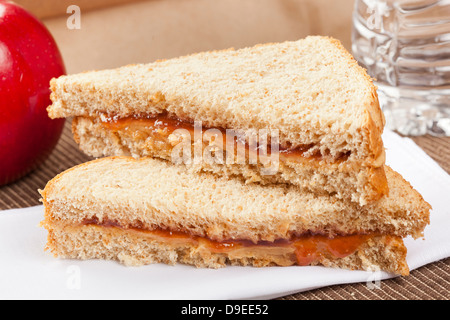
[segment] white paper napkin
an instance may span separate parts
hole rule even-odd
[[[46,240],[46,230],[37,226],[43,218],[43,206],[0,212],[0,299],[264,299],[273,298],[320,287],[343,283],[366,282],[369,288],[376,288],[384,284],[378,280],[388,278],[393,276],[383,272],[351,271],[318,267],[277,267],[263,268],[241,267],[229,267],[218,269],[198,269],[194,267],[182,265],[170,266],[159,264],[133,268],[128,268],[112,261],[85,261],[56,259],[43,251]],[[408,238],[404,241],[408,249],[407,261],[412,270],[424,265],[450,256],[450,176],[430,158],[411,140],[387,131],[383,137],[387,152],[387,164],[400,173],[414,186],[433,207],[430,224],[425,231],[425,240],[413,240]]]

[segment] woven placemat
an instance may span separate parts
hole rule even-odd
[[[331,286],[290,295],[279,299],[298,300],[322,299],[326,300],[345,299],[359,299],[363,300],[380,299],[434,299],[445,300],[450,298],[450,257],[412,271],[410,276],[391,279],[382,281],[380,285],[375,286],[362,283]],[[0,210],[7,209],[28,207],[40,204],[37,189],[44,189],[46,182],[59,173],[75,165],[88,161],[92,159],[81,152],[73,140],[69,122],[67,121],[59,142],[52,154],[38,169],[16,182],[0,188]],[[448,172],[450,172],[450,138],[439,138],[428,136],[412,138],[418,145]]]

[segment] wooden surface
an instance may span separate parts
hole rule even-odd
[[[398,278],[382,281],[380,289],[369,289],[365,283],[337,285],[291,295],[281,298],[286,299],[306,300],[313,299],[422,299],[450,299],[450,258],[421,267],[411,272],[411,276]],[[42,166],[24,178],[14,183],[0,188],[0,209],[21,208],[40,204],[37,189],[45,187],[46,182],[62,171],[80,163],[85,162],[92,159],[80,151],[73,140],[70,130],[70,123],[67,122],[60,140],[55,150]],[[450,172],[450,138],[439,138],[428,136],[412,138],[421,147],[448,172]]]

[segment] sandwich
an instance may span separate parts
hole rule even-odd
[[[50,81],[52,105],[47,108],[50,118],[71,118],[74,137],[83,151],[94,157],[114,156],[153,157],[184,165],[194,172],[207,172],[226,177],[242,179],[247,183],[296,185],[306,192],[327,195],[357,203],[362,206],[378,200],[388,193],[388,184],[385,171],[385,154],[381,137],[385,121],[379,106],[375,85],[367,74],[336,39],[317,36],[311,36],[301,40],[259,45],[248,48],[205,52],[168,60],[162,60],[147,64],[130,65],[111,70],[93,71],[59,77]],[[203,155],[208,151],[213,162],[194,155]]]
[[[415,190],[398,174],[388,167],[384,167],[390,193],[377,202],[361,207],[356,203],[322,194],[306,193],[296,184],[248,184],[242,179],[231,179],[208,172],[196,173],[184,166],[179,166],[157,158],[105,157],[76,166],[56,176],[40,191],[45,209],[45,218],[42,224],[48,231],[47,249],[56,256],[64,258],[116,260],[130,266],[158,263],[185,263],[199,267],[218,268],[226,265],[265,266],[321,265],[354,270],[386,271],[402,275],[409,273],[403,240],[405,236],[422,237],[425,226],[429,223],[429,206]]]
[[[66,258],[116,260],[131,266],[155,263],[182,263],[211,268],[233,265],[268,266],[319,265],[357,270],[382,270],[402,275],[409,274],[403,237],[420,238],[429,220],[430,206],[408,182],[386,165],[382,135],[384,122],[373,81],[336,39],[314,36],[301,40],[261,45],[237,50],[232,49],[200,53],[174,59],[59,77],[50,82],[52,105],[47,108],[50,118],[71,118],[74,138],[84,152],[99,159],[79,165],[56,176],[40,191],[45,209],[45,217],[42,224],[48,231],[47,249],[56,256]]]

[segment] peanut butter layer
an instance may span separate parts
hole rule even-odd
[[[304,266],[313,264],[319,262],[322,258],[333,259],[344,258],[356,252],[363,244],[367,244],[370,240],[380,236],[380,234],[357,234],[336,236],[332,238],[318,234],[308,234],[300,236],[296,236],[289,239],[278,239],[274,241],[260,241],[256,243],[245,239],[233,239],[221,241],[215,241],[206,237],[201,237],[184,232],[159,229],[148,230],[143,228],[133,227],[122,228],[119,223],[112,221],[103,221],[101,222],[96,219],[90,219],[82,222],[81,225],[98,226],[104,228],[117,228],[138,234],[142,237],[160,242],[171,244],[175,246],[192,246],[199,247],[211,253],[221,253],[236,257],[242,258],[246,257],[257,258],[268,255],[283,256],[277,260],[280,265],[295,265]]]
[[[312,144],[294,148],[275,143],[269,131],[266,136],[258,134],[259,140],[254,141],[244,134],[220,128],[210,128],[194,123],[169,116],[165,113],[158,116],[149,116],[122,118],[99,116],[95,118],[77,117],[73,119],[72,128],[75,140],[83,151],[94,157],[113,156],[131,156],[135,158],[151,157],[166,160],[176,164],[183,164],[197,172],[210,172],[220,176],[237,177],[248,183],[274,184],[279,183],[296,185],[303,189],[319,194],[332,194],[339,198],[346,198],[363,205],[381,198],[388,190],[384,166],[378,167],[366,166],[350,152],[344,152],[338,157],[332,157],[323,150],[321,146]]]
[[[122,118],[108,117],[100,117],[103,126],[112,132],[127,131],[131,134],[135,134],[136,138],[140,138],[144,135],[149,136],[153,136],[156,144],[161,143],[166,143],[169,152],[172,148],[189,134],[190,142],[195,143],[200,139],[204,139],[203,143],[210,147],[214,148],[218,151],[230,152],[229,147],[232,154],[240,156],[237,150],[239,147],[243,147],[248,155],[247,157],[255,157],[264,158],[265,156],[269,157],[275,152],[282,162],[285,159],[294,160],[300,157],[319,160],[327,159],[336,162],[346,161],[351,155],[351,151],[344,151],[336,156],[332,157],[326,152],[322,154],[319,147],[313,144],[308,144],[293,148],[276,144],[276,150],[273,149],[275,142],[270,141],[276,136],[276,131],[258,132],[252,139],[245,136],[240,132],[223,128],[210,128],[194,122],[184,120],[171,116],[167,113],[163,113],[155,116],[142,116]]]

